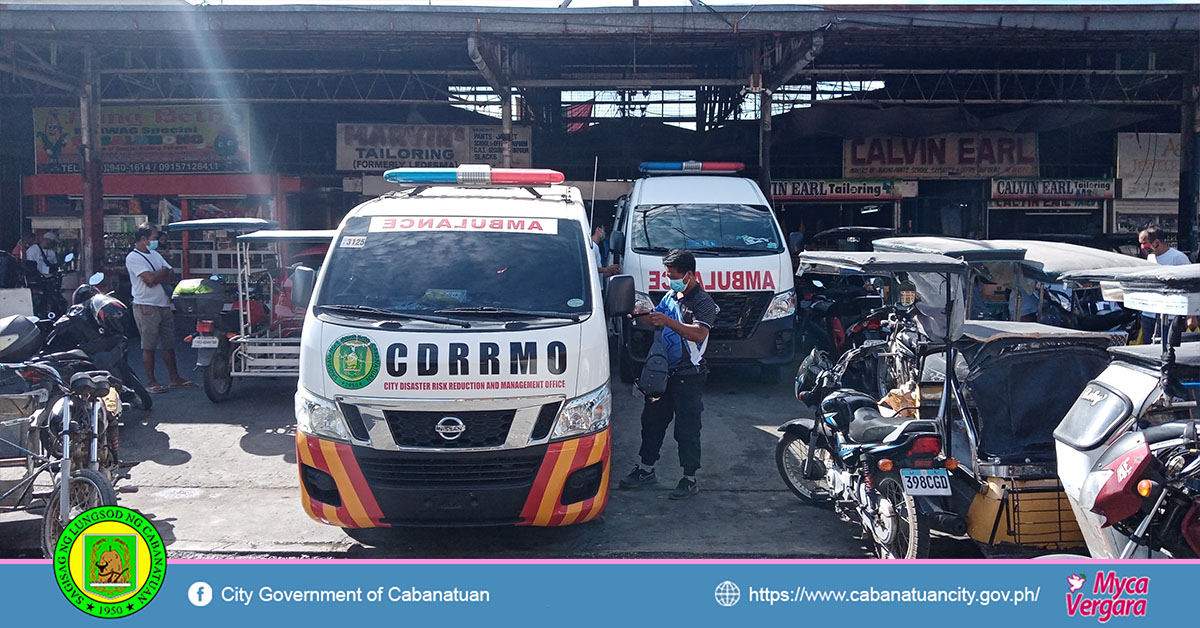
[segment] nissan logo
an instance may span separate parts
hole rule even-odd
[[[466,431],[466,427],[462,420],[456,417],[448,416],[441,419],[435,426],[435,431],[444,439],[449,441],[457,439],[460,435]]]

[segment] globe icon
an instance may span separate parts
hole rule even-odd
[[[716,602],[723,607],[730,607],[736,605],[740,599],[740,589],[736,584],[730,581],[725,581],[716,586],[715,593]]]

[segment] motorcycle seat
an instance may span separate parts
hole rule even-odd
[[[76,360],[90,361],[91,357],[86,352],[76,349],[67,351],[48,354],[36,357],[39,362],[50,362]]]
[[[883,417],[877,407],[873,404],[868,407],[861,407],[854,412],[849,428],[849,435],[852,440],[858,443],[877,443],[881,441],[899,426],[912,419],[904,417]]]
[[[1142,433],[1147,444],[1153,444],[1170,440],[1179,439],[1183,439],[1195,441],[1197,436],[1197,426],[1195,421],[1175,421],[1147,428]]]

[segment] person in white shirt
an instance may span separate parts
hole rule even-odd
[[[133,312],[141,337],[143,363],[147,376],[147,390],[152,393],[166,392],[167,388],[157,383],[154,372],[155,366],[155,351],[161,351],[168,373],[171,388],[195,387],[194,383],[184,379],[178,373],[174,349],[175,332],[174,319],[166,283],[172,275],[172,268],[156,250],[158,245],[157,228],[145,223],[137,227],[135,248],[126,257],[125,265],[130,277],[133,300]]]
[[[619,273],[622,267],[618,264],[605,265],[606,259],[606,254],[601,249],[601,243],[605,243],[606,233],[606,228],[602,225],[596,225],[593,230],[590,244],[590,248],[594,265],[602,278],[606,277],[610,277]]]
[[[1162,230],[1156,225],[1151,225],[1139,232],[1139,244],[1142,251],[1146,254],[1149,261],[1162,265],[1186,265],[1191,263],[1187,255],[1173,247],[1169,247],[1162,239]]]
[[[1139,233],[1139,246],[1149,261],[1162,265],[1187,265],[1192,263],[1186,254],[1173,247],[1169,247],[1163,240],[1162,229],[1156,225],[1149,225]],[[1157,317],[1142,315],[1143,343],[1150,341],[1144,332],[1148,330],[1156,330],[1157,324]],[[1194,327],[1196,322],[1193,316],[1188,318],[1189,327]],[[1151,333],[1150,338],[1154,337],[1158,333]]]
[[[29,246],[25,252],[25,259],[36,263],[39,273],[47,277],[51,272],[51,267],[58,263],[56,253],[53,249],[58,240],[57,234],[53,231],[46,231],[42,235],[38,243]]]

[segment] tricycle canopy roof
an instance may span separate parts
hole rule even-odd
[[[1200,315],[1200,265],[1194,264],[1175,266],[1152,265],[1148,268],[1134,269],[1127,267],[1064,274],[1064,279],[1075,282],[1099,281],[1105,290],[1106,298],[1124,301],[1125,307],[1150,313],[1178,315]],[[1114,283],[1119,290],[1112,290]]]
[[[998,245],[996,241],[986,241],[940,236],[907,236],[877,239],[872,243],[876,251],[890,251],[937,254],[961,259],[969,263],[1003,262],[1008,261],[1015,262],[1023,260],[1026,254],[1023,247]]]
[[[965,273],[969,267],[964,261],[950,257],[932,254],[895,252],[846,252],[823,251],[801,253],[798,257],[799,265],[797,276],[802,275],[807,272],[813,272],[821,274],[888,274],[904,272],[913,273]]]
[[[218,219],[204,219],[175,222],[168,224],[169,231],[201,231],[222,230],[240,233],[247,233],[267,229],[274,229],[278,227],[279,222],[257,218],[222,218]]]
[[[1027,273],[1041,280],[1056,283],[1062,280],[1064,273],[1118,267],[1157,267],[1155,263],[1135,257],[1085,246],[1060,242],[1050,242],[1035,240],[988,240],[987,242],[1000,247],[1025,249],[1025,256],[1023,267]]]
[[[265,229],[237,236],[238,241],[261,242],[275,242],[321,244],[330,244],[336,234],[336,230],[288,230]]]

